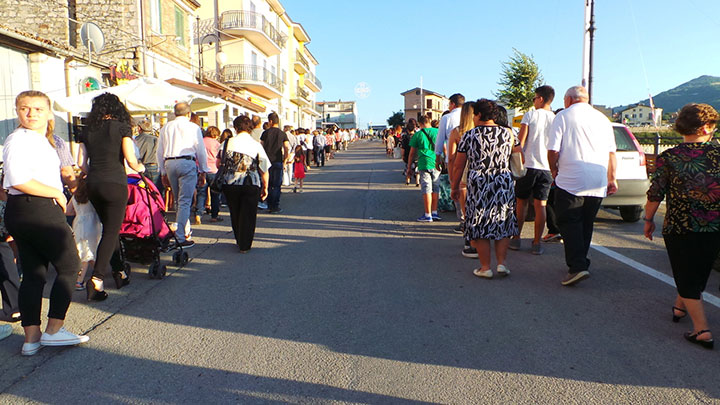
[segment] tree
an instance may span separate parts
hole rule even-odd
[[[514,55],[510,57],[509,61],[502,63],[502,73],[501,80],[497,83],[502,87],[496,95],[501,102],[510,108],[515,108],[523,110],[529,110],[533,105],[534,92],[536,88],[542,85],[544,80],[537,65],[531,56],[526,55],[514,48],[513,47]]]
[[[399,111],[394,113],[393,114],[393,115],[388,118],[387,121],[389,126],[392,127],[399,125],[404,126],[405,124],[404,117],[404,113],[403,111]]]

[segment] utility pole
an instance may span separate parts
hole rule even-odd
[[[585,0],[585,15],[583,53],[583,75],[582,84],[588,91],[590,98],[589,102],[592,104],[593,65],[594,43],[595,22],[594,11],[594,6],[595,0]]]

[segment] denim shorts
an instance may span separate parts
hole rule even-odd
[[[440,189],[439,181],[440,171],[435,169],[431,170],[420,170],[420,177],[421,193],[424,194],[439,193]]]

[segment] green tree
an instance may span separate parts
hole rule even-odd
[[[502,63],[502,70],[501,79],[498,83],[502,88],[495,95],[506,107],[527,110],[533,106],[534,90],[543,84],[543,78],[538,67],[533,58],[513,48],[514,54],[508,61]]]
[[[390,116],[387,120],[388,124],[390,127],[394,127],[395,125],[399,125],[403,126],[405,125],[404,118],[404,112],[402,111],[397,111],[399,112],[394,112],[392,116]]]

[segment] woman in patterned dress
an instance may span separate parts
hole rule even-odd
[[[514,183],[509,166],[509,159],[514,143],[514,136],[510,130],[496,124],[495,120],[499,112],[497,104],[491,100],[481,99],[474,104],[474,128],[464,134],[460,141],[454,163],[452,173],[462,173],[467,163],[469,168],[467,180],[467,192],[465,214],[465,236],[477,250],[481,267],[472,271],[477,277],[492,278],[490,246],[490,241],[495,239],[495,252],[497,263],[497,274],[505,276],[511,273],[504,264],[509,243],[509,237],[517,233],[517,222],[514,210],[515,206]],[[452,198],[457,199],[460,194],[460,176],[454,176],[452,183]]]
[[[706,104],[688,104],[682,108],[676,120],[676,129],[683,137],[683,143],[660,154],[656,161],[656,169],[651,178],[651,185],[647,193],[644,235],[651,240],[655,227],[653,218],[662,200],[666,197],[667,211],[662,231],[678,293],[672,311],[672,322],[678,322],[689,313],[693,326],[693,331],[684,334],[687,340],[709,349],[713,349],[713,340],[703,309],[702,296],[714,262],[720,251],[720,146],[710,142],[720,117],[712,107]]]

